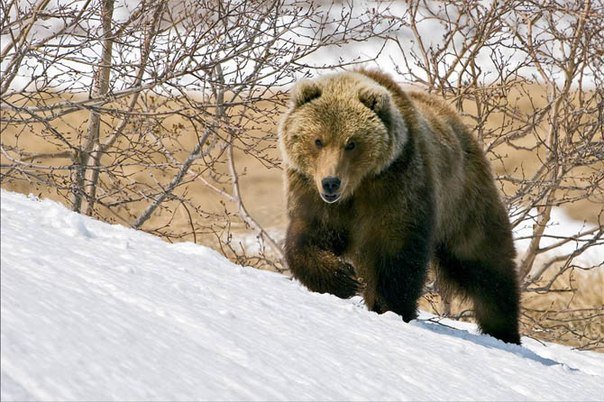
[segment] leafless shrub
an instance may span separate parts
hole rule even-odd
[[[70,204],[73,210],[149,231],[171,240],[216,241],[225,253],[240,262],[282,269],[279,244],[250,213],[240,189],[241,172],[238,160],[251,157],[267,169],[280,167],[274,154],[276,121],[283,98],[279,90],[312,69],[306,58],[321,49],[371,37],[388,30],[388,24],[377,25],[377,13],[360,13],[342,4],[318,4],[311,1],[175,1],[151,0],[118,2],[114,0],[39,2],[14,1],[2,4],[2,78],[0,84],[2,119],[2,184],[9,188],[43,189]],[[256,233],[259,243],[260,254],[246,258],[245,247],[234,243],[232,232],[235,227]],[[191,197],[189,191],[202,186],[208,197]],[[332,68],[363,61],[359,59],[316,68]]]
[[[584,330],[594,323],[601,328],[603,315],[602,252],[595,254],[599,261],[586,261],[581,257],[603,247],[604,191],[604,89],[603,85],[604,25],[604,3],[587,1],[559,1],[541,2],[508,0],[488,2],[408,0],[403,14],[389,16],[403,24],[402,32],[392,39],[400,51],[391,58],[400,61],[398,71],[404,81],[416,84],[448,99],[466,119],[491,159],[508,206],[517,237],[527,247],[519,249],[519,273],[526,301],[524,314],[526,333],[547,332],[573,334],[577,345],[602,347],[602,331]],[[553,208],[572,205],[585,209],[582,214],[591,220],[575,233],[559,234],[550,227],[556,223],[552,216]],[[589,308],[573,307],[573,295],[578,291],[570,279],[577,270],[592,271],[593,282],[585,285],[596,289]],[[535,306],[534,299],[567,292],[566,304],[557,302],[554,310]]]

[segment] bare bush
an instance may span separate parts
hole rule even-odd
[[[283,98],[279,90],[312,68],[304,61],[317,50],[369,38],[388,29],[388,24],[378,26],[375,13],[357,13],[346,5],[316,4],[311,1],[119,1],[114,0],[41,2],[33,3],[17,1],[3,3],[1,104],[2,112],[2,185],[11,188],[43,189],[71,206],[73,210],[140,228],[172,240],[185,239],[209,243],[213,237],[224,253],[242,263],[271,266],[283,270],[278,243],[249,212],[240,189],[241,171],[237,160],[250,157],[267,169],[280,167],[274,154],[276,121]],[[247,257],[245,247],[231,240],[234,226],[256,233],[261,253]],[[201,187],[210,196],[190,197],[190,190]],[[347,64],[317,66],[328,69]],[[272,258],[264,258],[266,246]]]
[[[568,2],[498,1],[489,2],[455,1],[446,2],[409,0],[403,16],[390,16],[402,24],[401,34],[392,38],[399,51],[392,59],[400,60],[398,71],[404,81],[416,84],[448,99],[466,119],[493,163],[520,244],[519,271],[524,298],[525,333],[555,338],[571,333],[576,345],[602,348],[602,332],[592,329],[602,325],[604,310],[602,275],[602,259],[604,211],[604,90],[603,83],[604,25],[604,3],[587,1]],[[547,230],[557,223],[552,216],[552,209],[571,205],[583,209],[582,217],[591,220],[575,233],[560,234]],[[571,306],[576,290],[575,270],[593,271],[587,293],[596,294],[588,308]],[[546,308],[536,302],[540,295],[569,294]],[[580,256],[599,248],[600,261],[585,262]]]

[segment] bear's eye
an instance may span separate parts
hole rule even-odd
[[[353,141],[349,141],[345,146],[345,150],[349,150],[348,151],[352,150],[356,148],[356,143]]]
[[[320,139],[316,139],[315,142],[316,147],[320,149],[321,148],[323,147],[323,143]]]

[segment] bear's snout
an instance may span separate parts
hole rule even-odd
[[[322,189],[321,196],[323,200],[329,203],[333,203],[339,199],[341,194],[338,192],[341,185],[341,181],[338,177],[330,176],[322,179],[321,183]]]
[[[341,180],[337,177],[336,177],[330,176],[332,177],[327,177],[322,179],[322,187],[325,193],[330,195],[336,193],[339,189],[341,184]]]

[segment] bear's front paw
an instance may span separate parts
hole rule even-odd
[[[333,275],[334,275],[333,288],[329,292],[341,298],[347,299],[361,293],[365,286],[364,282],[356,276],[356,273],[352,265],[346,263],[342,263],[334,270]]]

